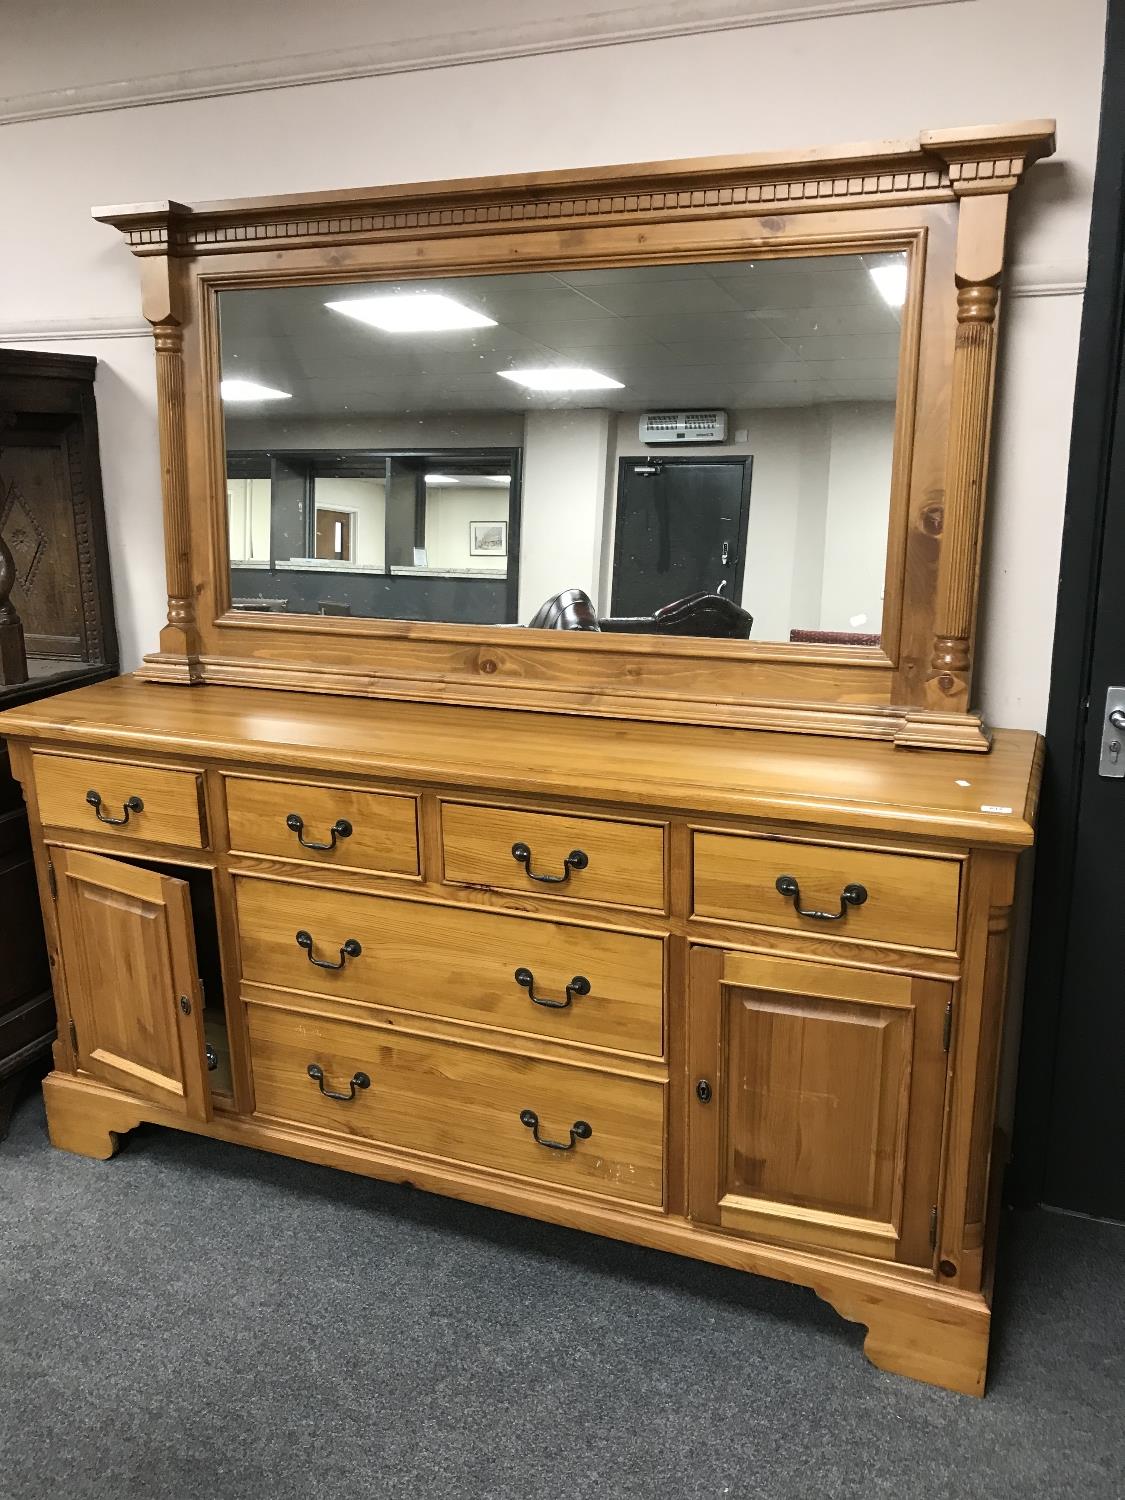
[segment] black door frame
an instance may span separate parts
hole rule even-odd
[[[1056,1058],[1067,1017],[1062,997],[1076,956],[1070,952],[1068,919],[1076,870],[1077,843],[1090,714],[1101,718],[1102,704],[1089,702],[1099,591],[1108,562],[1125,572],[1125,556],[1109,558],[1102,547],[1113,472],[1125,462],[1125,426],[1121,404],[1125,329],[1125,8],[1109,5],[1099,144],[1093,196],[1087,285],[1081,323],[1046,738],[1047,752],[1041,807],[1013,1151],[1007,1186],[1015,1201],[1026,1205],[1042,1201],[1047,1191],[1047,1172],[1057,1084]],[[1120,1006],[1120,996],[1102,995],[1100,1004]]]
[[[620,525],[624,478],[626,465],[649,462],[662,468],[704,463],[721,463],[742,466],[742,484],[737,539],[738,561],[729,596],[736,604],[741,604],[744,580],[752,479],[753,461],[752,455],[698,454],[679,454],[673,457],[660,454],[635,454],[619,456],[614,511],[614,542],[606,613],[612,613],[622,534]]]

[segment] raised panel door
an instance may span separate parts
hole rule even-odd
[[[949,983],[906,975],[699,948],[693,950],[694,1067],[697,1087],[693,1107],[693,1217],[758,1237],[843,1250],[921,1265],[932,1260],[932,1222],[936,1207],[947,1066],[947,1013],[952,993]]]
[[[210,1119],[211,1109],[206,1070],[202,996],[198,976],[188,887],[184,881],[106,857],[73,850],[56,850],[51,854],[58,896],[60,942],[68,1003],[74,1025],[80,1067],[97,1078],[194,1119]]]

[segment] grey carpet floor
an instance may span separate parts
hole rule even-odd
[[[862,1334],[805,1291],[307,1165],[152,1128],[134,1134],[117,1160],[97,1164],[51,1150],[36,1097],[20,1106],[0,1155],[0,1492],[6,1500],[265,1500],[408,1497],[412,1500],[824,1499],[857,1498],[1125,1497],[1125,1230],[1043,1212],[1017,1216],[1006,1227],[989,1396],[981,1403],[877,1372],[861,1357]]]

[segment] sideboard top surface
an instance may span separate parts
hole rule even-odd
[[[1041,769],[1041,739],[1033,731],[996,731],[990,754],[904,750],[876,741],[717,728],[220,686],[187,689],[122,677],[0,714],[0,734],[31,741],[63,743],[68,749],[166,755],[433,784],[460,790],[592,800],[701,815],[761,817],[1008,848],[1031,845]]]

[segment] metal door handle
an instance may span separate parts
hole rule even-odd
[[[1115,685],[1107,688],[1105,714],[1102,725],[1098,772],[1101,777],[1116,779],[1125,779],[1125,686]]]

